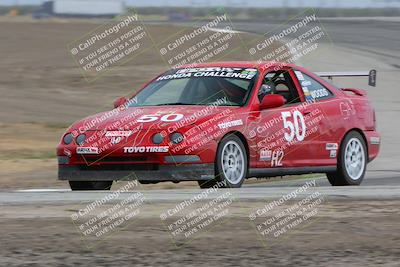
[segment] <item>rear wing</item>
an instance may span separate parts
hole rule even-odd
[[[375,70],[370,70],[368,73],[368,71],[364,71],[344,72],[320,72],[314,73],[317,75],[321,77],[326,77],[331,80],[335,77],[368,77],[368,84],[371,86],[375,87],[376,85],[376,79],[377,71]]]

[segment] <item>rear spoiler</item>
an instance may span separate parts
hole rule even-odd
[[[314,73],[317,75],[321,77],[326,77],[331,80],[334,78],[332,77],[364,77],[368,76],[368,84],[371,86],[375,87],[376,85],[376,79],[377,71],[375,70],[370,70],[368,73],[368,71],[364,71],[344,72],[320,72]]]

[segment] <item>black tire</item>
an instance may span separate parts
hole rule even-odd
[[[201,189],[205,189],[210,188],[217,184],[218,180],[217,182],[215,179],[211,179],[207,181],[201,180],[198,181],[198,184]]]
[[[355,131],[351,131],[346,135],[341,144],[338,157],[337,171],[330,173],[326,174],[329,181],[332,186],[341,186],[356,185],[360,185],[365,175],[366,167],[368,160],[367,148],[364,139],[361,134]],[[360,149],[356,149],[358,150],[360,155],[364,159],[356,166],[360,166],[360,170],[356,172],[357,175],[352,174],[346,167],[346,155],[348,159],[350,154],[352,155],[355,153],[346,152],[347,146],[351,146],[350,142],[354,142],[360,144]],[[350,160],[351,159],[356,156],[350,156]],[[349,167],[350,169],[353,167]]]
[[[198,181],[200,188],[209,188],[218,185],[219,188],[240,188],[247,176],[248,168],[248,164],[247,153],[244,144],[238,136],[232,134],[223,138],[219,144],[216,155],[215,164],[215,178],[211,180],[207,181]],[[237,158],[234,158],[233,153],[229,157],[228,162],[223,162],[222,157],[223,153],[228,153],[228,146],[232,149],[237,149],[238,153]],[[233,167],[229,170],[229,174],[225,173],[223,166],[224,163],[226,167],[230,165]],[[237,173],[236,177],[233,172]]]
[[[110,190],[112,185],[113,181],[69,181],[70,186],[72,191],[95,190]]]

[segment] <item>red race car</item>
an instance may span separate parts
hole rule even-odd
[[[363,90],[348,88],[338,88],[321,77],[352,76],[368,76],[370,85],[375,86],[376,71],[345,73],[312,73],[301,67],[290,64],[275,62],[220,62],[189,65],[167,71],[154,79],[129,98],[121,97],[114,102],[114,109],[91,116],[75,123],[64,134],[57,148],[59,179],[69,181],[72,190],[105,190],[110,188],[114,180],[137,180],[142,183],[197,181],[202,188],[213,187],[240,187],[246,178],[313,173],[326,173],[331,185],[359,185],[364,177],[367,163],[377,156],[380,145],[380,136],[376,129],[375,111]]]

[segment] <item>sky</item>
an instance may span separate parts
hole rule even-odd
[[[396,7],[400,8],[400,0],[280,0],[282,1],[274,0],[153,0],[149,1],[137,0],[123,0],[127,6],[135,6],[139,7],[150,6],[195,6],[199,7],[206,6],[226,6],[242,8],[249,7],[281,7],[285,5],[292,7],[355,7],[359,8],[372,7]],[[25,4],[34,5],[40,5],[44,0],[0,0],[0,5],[27,5]],[[97,1],[95,0],[79,0],[82,1]],[[61,0],[65,2],[70,0]],[[112,2],[116,0],[108,0]]]

